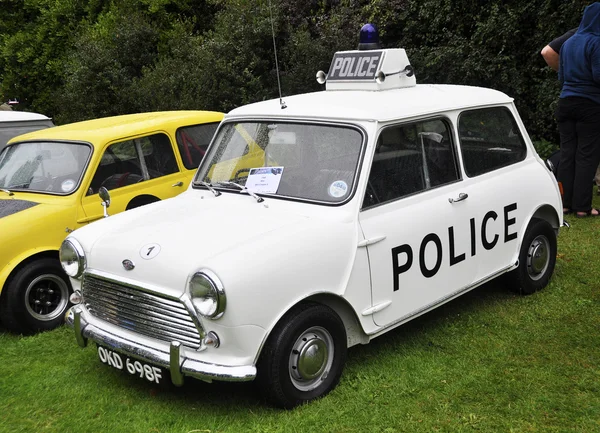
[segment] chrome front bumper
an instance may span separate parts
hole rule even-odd
[[[66,324],[74,329],[77,342],[81,347],[86,347],[89,338],[97,343],[134,358],[168,369],[170,373],[173,384],[180,386],[184,381],[184,375],[210,382],[214,380],[225,381],[252,381],[256,376],[256,367],[252,365],[236,366],[227,366],[208,363],[194,358],[195,351],[191,351],[183,347],[179,341],[173,341],[167,346],[163,343],[154,343],[145,341],[146,344],[141,344],[96,326],[93,322],[98,321],[94,317],[87,318],[84,307],[77,305],[68,310],[65,318]]]

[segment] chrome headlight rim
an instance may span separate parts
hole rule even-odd
[[[80,278],[85,270],[87,265],[84,249],[78,241],[73,238],[68,238],[63,241],[59,250],[59,259],[61,266],[67,275],[73,278]],[[70,248],[74,252],[76,256],[77,268],[76,272],[69,271],[67,267],[64,263],[63,255],[66,253],[62,252],[67,248]]]
[[[196,311],[200,316],[214,320],[217,320],[223,316],[226,306],[226,296],[223,283],[221,281],[213,271],[206,269],[201,269],[200,271],[194,272],[188,280],[187,289],[188,295]],[[216,304],[214,309],[211,313],[203,312],[201,311],[194,301],[199,297],[192,294],[192,284],[195,278],[201,278],[205,280],[209,283],[211,290],[214,295],[215,302]]]

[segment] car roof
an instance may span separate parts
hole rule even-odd
[[[50,118],[44,115],[37,113],[28,112],[10,111],[6,111],[0,110],[0,122],[15,122],[20,121],[43,120],[51,120]]]
[[[312,119],[351,120],[375,120],[381,122],[443,112],[451,110],[490,105],[511,103],[513,99],[501,92],[492,89],[469,86],[420,84],[412,87],[376,91],[370,90],[330,90],[282,97],[287,108],[282,109],[279,98],[247,105],[230,111],[225,117],[245,116],[292,117]]]
[[[96,119],[73,123],[37,131],[25,134],[10,142],[40,140],[62,140],[85,141],[93,144],[112,140],[116,138],[132,136],[149,131],[165,129],[179,126],[182,122],[190,125],[213,122],[220,122],[223,117],[223,113],[209,111],[189,110],[169,111],[140,113],[116,116]]]

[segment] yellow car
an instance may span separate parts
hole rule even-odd
[[[5,327],[12,331],[26,333],[50,329],[61,324],[68,305],[71,286],[60,265],[58,253],[61,242],[73,230],[103,217],[103,208],[98,193],[101,186],[110,191],[112,214],[177,195],[186,189],[224,114],[216,112],[200,111],[175,111],[132,114],[80,122],[33,132],[12,139],[0,155],[0,319]]]

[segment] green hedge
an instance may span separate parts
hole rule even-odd
[[[4,99],[19,97],[21,102],[20,108],[47,113],[60,123],[114,114],[167,109],[211,109],[227,111],[236,106],[278,96],[268,0],[149,0],[72,2],[61,0],[2,0],[12,7],[0,9],[0,96]],[[554,72],[546,66],[538,52],[552,39],[578,24],[583,8],[590,2],[546,0],[521,1],[471,0],[353,0],[321,1],[271,0],[283,91],[284,95],[321,89],[314,79],[317,69],[327,70],[334,51],[356,48],[359,28],[367,21],[379,26],[383,47],[404,47],[408,53],[420,83],[448,83],[492,87],[512,96],[530,133],[537,142],[557,143],[557,131],[553,114],[560,89]]]

